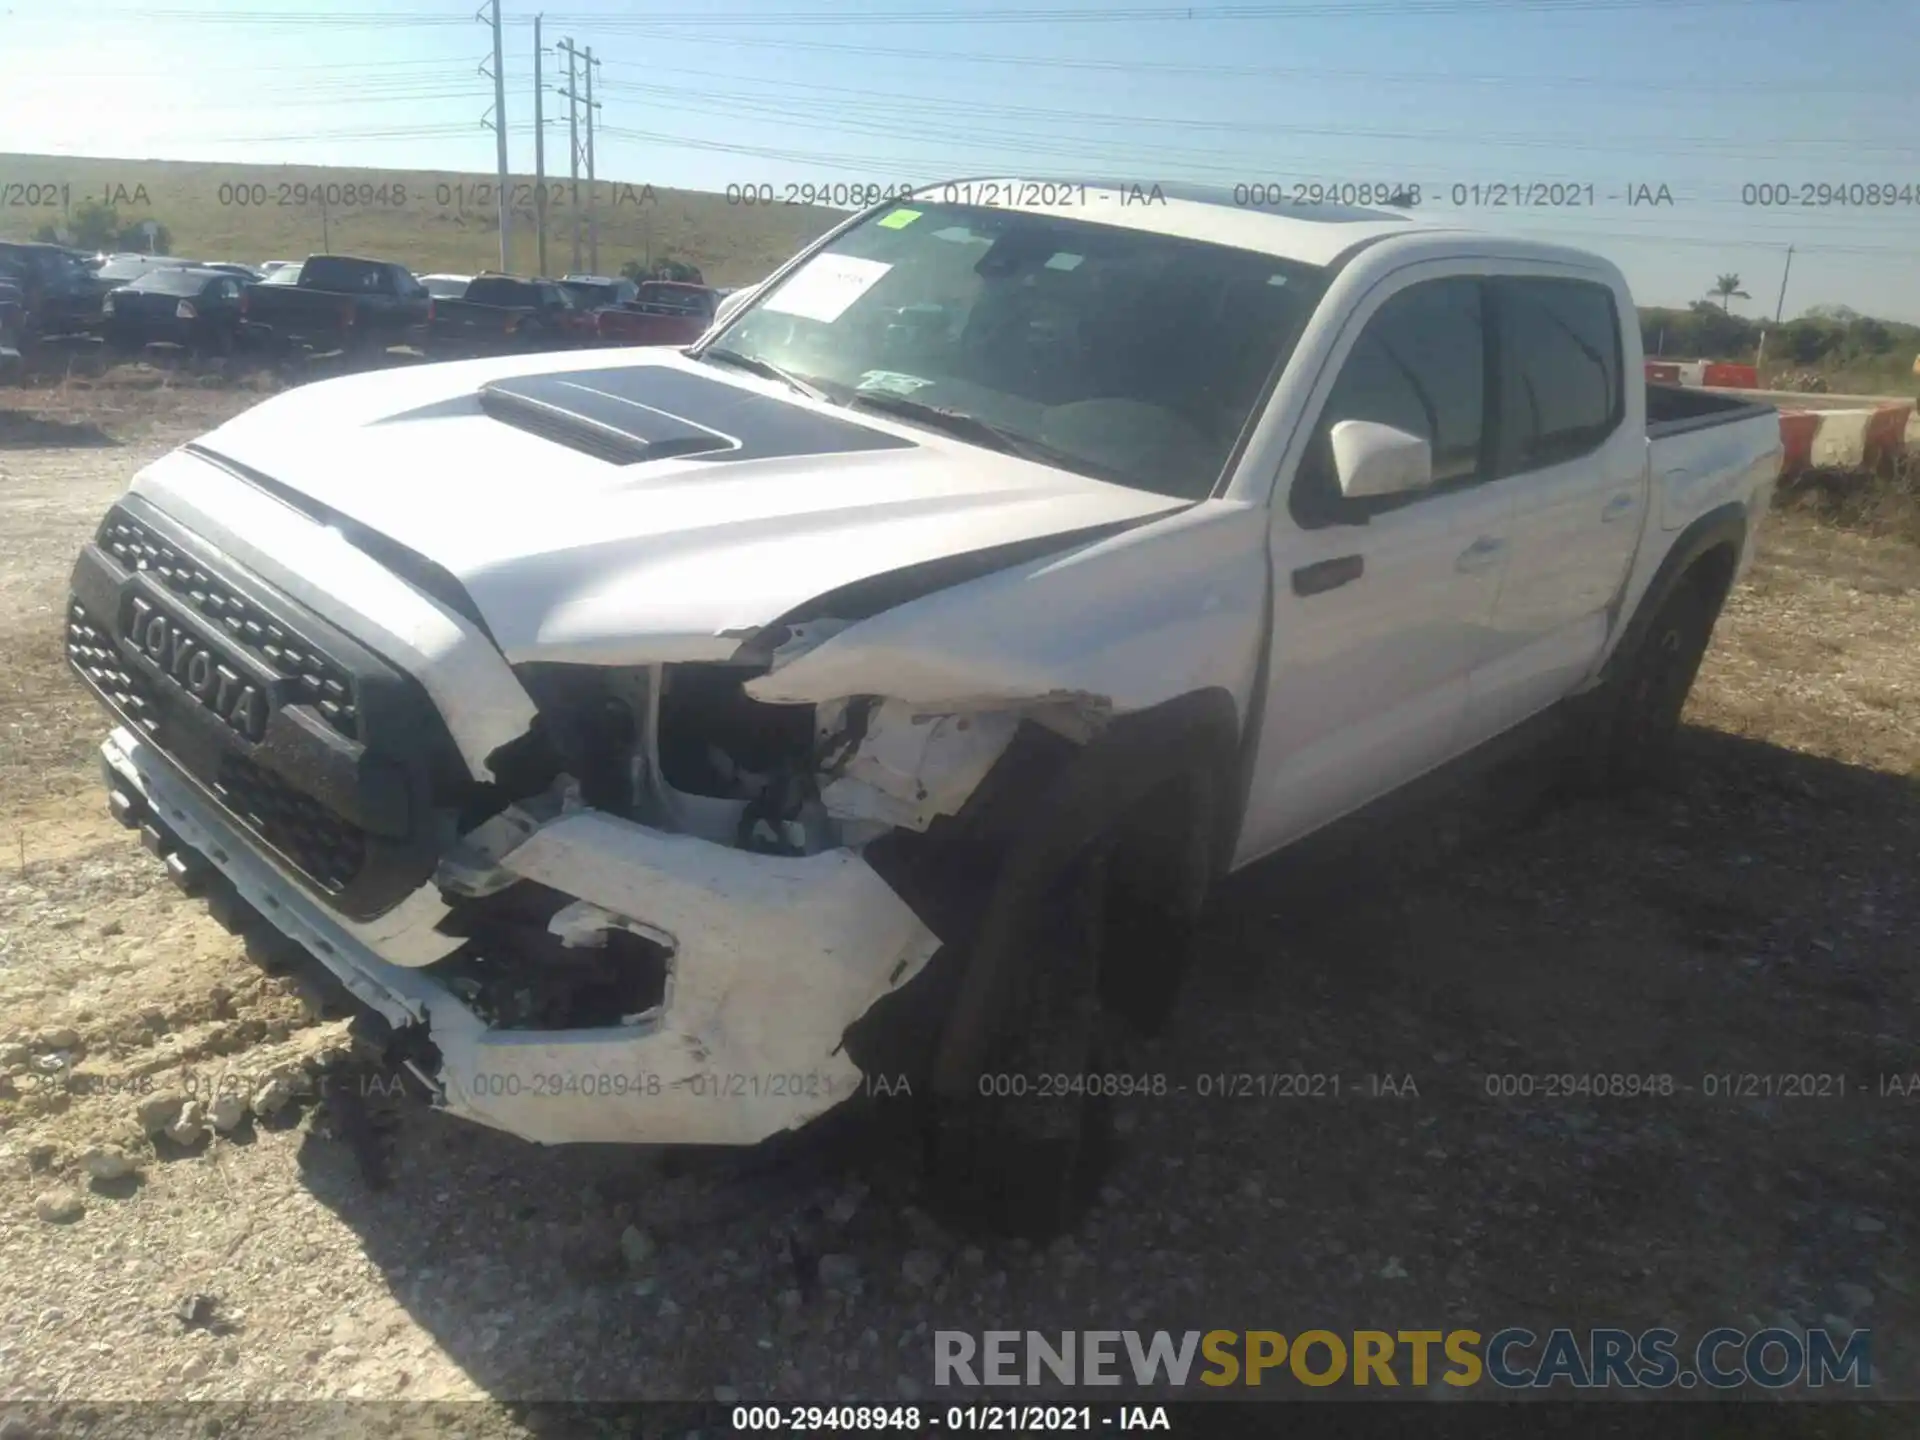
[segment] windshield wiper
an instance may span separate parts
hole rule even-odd
[[[766,360],[727,348],[709,348],[701,352],[699,359],[743,369],[760,377],[779,381],[811,399],[825,401],[830,398],[816,385]]]
[[[890,393],[856,392],[846,402],[848,406],[873,409],[925,424],[959,438],[999,452],[1057,464],[1071,463],[1075,458],[1045,445],[1010,432],[966,412],[932,405]]]

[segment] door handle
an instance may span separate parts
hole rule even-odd
[[[1364,556],[1352,554],[1322,561],[1295,569],[1291,574],[1292,590],[1298,596],[1307,596],[1332,590],[1359,578],[1364,572]]]
[[[1633,512],[1637,505],[1637,496],[1630,491],[1615,496],[1607,502],[1601,513],[1602,523],[1610,523],[1624,518]]]
[[[1476,540],[1460,554],[1456,561],[1456,570],[1462,573],[1476,573],[1486,570],[1496,563],[1505,551],[1506,540],[1495,537],[1482,536]]]

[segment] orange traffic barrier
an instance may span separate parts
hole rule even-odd
[[[1702,385],[1712,388],[1728,388],[1757,389],[1759,384],[1757,368],[1751,365],[1724,363],[1707,363],[1704,368]]]
[[[1862,463],[1871,468],[1904,450],[1907,425],[1914,408],[1912,401],[1878,406],[1868,422],[1863,447]]]
[[[1780,424],[1784,453],[1781,470],[1781,478],[1789,478],[1807,469],[1811,461],[1813,443],[1820,427],[1821,417],[1818,412],[1798,411],[1780,411]]]

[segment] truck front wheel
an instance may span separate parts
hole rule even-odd
[[[932,1204],[961,1226],[1045,1239],[1071,1226],[1092,1198],[1110,1145],[1110,1103],[1098,1081],[1115,1056],[1114,1021],[1099,997],[1099,973],[1106,917],[1106,862],[1098,853],[1082,858],[1031,904],[995,1014],[992,1039],[971,1093],[932,1100],[924,1134]]]

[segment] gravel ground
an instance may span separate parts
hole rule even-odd
[[[1536,806],[1527,762],[1460,789],[1435,820],[1324,858],[1281,859],[1234,878],[1217,898],[1179,1024],[1143,1063],[1185,1091],[1129,1103],[1103,1201],[1079,1233],[1045,1248],[968,1241],[924,1214],[909,1146],[884,1124],[855,1124],[755,1155],[535,1147],[375,1095],[371,1133],[339,1101],[338,1026],[258,967],[104,815],[89,757],[103,724],[60,669],[54,637],[70,555],[137,464],[244,401],[213,392],[105,417],[0,415],[0,814],[0,1401],[468,1399],[465,1433],[531,1433],[512,1401],[588,1399],[928,1399],[933,1329],[1448,1328],[1872,1326],[1878,1394],[1916,1396],[1915,1098],[1881,1094],[1884,1079],[1920,1073],[1912,1026],[1920,913],[1920,704],[1915,704],[1920,551],[1782,516],[1721,626],[1690,715],[1685,778],[1674,792],[1628,803]],[[1673,1077],[1667,1097],[1494,1097],[1502,1078],[1570,1072]],[[1844,1074],[1843,1099],[1727,1098],[1708,1076]],[[1202,1097],[1202,1076],[1338,1076],[1338,1098]],[[243,1095],[261,1111],[213,1133],[190,1111],[172,1138],[145,1133],[142,1106]]]

